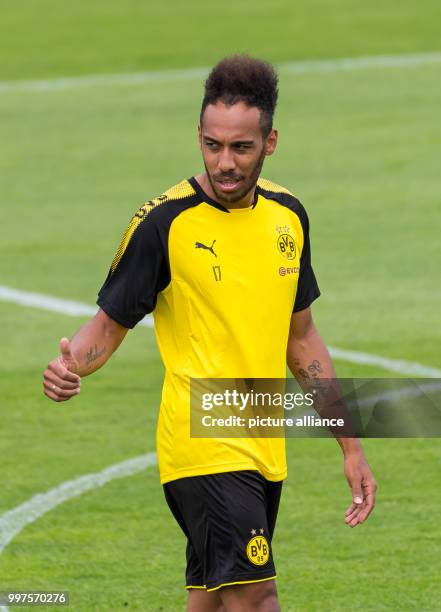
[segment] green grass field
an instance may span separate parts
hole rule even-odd
[[[440,197],[439,166],[441,151],[441,64],[423,66],[282,74],[276,123],[281,135],[278,153],[266,164],[263,175],[290,188],[304,203],[311,218],[313,261],[323,295],[313,308],[316,322],[329,345],[441,367],[439,208]],[[169,79],[156,83],[86,87],[52,91],[0,90],[0,198],[1,202],[0,285],[93,304],[126,223],[141,203],[203,167],[195,138],[202,89],[201,79]],[[0,81],[207,66],[226,53],[245,50],[277,61],[439,51],[441,8],[435,0],[371,3],[309,1],[245,2],[237,6],[171,2],[154,6],[137,2],[78,1],[69,6],[50,0],[11,4],[0,0]],[[441,610],[440,440],[367,440],[365,446],[379,484],[378,505],[368,523],[352,531],[343,524],[343,513],[351,497],[343,477],[341,454],[334,440],[288,440],[289,469],[274,544],[280,597],[283,611],[404,610]],[[41,371],[57,352],[59,337],[72,334],[86,320],[1,302],[0,514],[59,484],[153,450],[162,374],[152,329],[136,328],[104,369],[83,382],[81,396],[66,404],[53,404],[41,394]],[[114,482],[61,505],[24,529],[0,555],[0,590],[69,590],[73,611],[134,610],[173,612],[184,609],[184,540],[163,499],[156,467]],[[388,376],[386,370],[336,361],[340,376]]]

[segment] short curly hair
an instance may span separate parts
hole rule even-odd
[[[241,102],[251,107],[257,107],[261,112],[261,126],[264,137],[268,136],[272,128],[274,111],[276,107],[278,95],[278,76],[273,66],[268,62],[253,58],[245,54],[239,54],[224,58],[212,69],[205,83],[205,90],[200,115],[200,123],[207,106],[221,101],[228,106]]]

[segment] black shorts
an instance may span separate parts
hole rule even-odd
[[[247,470],[183,478],[165,484],[164,489],[166,500],[174,516],[187,537],[187,552],[186,588],[204,588],[211,591],[230,584],[247,583],[272,579],[276,576],[271,544],[277,516],[282,486],[282,482],[270,482],[256,471]]]

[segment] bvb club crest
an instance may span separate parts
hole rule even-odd
[[[276,226],[276,230],[278,231],[279,235],[277,239],[277,247],[282,256],[289,260],[295,259],[296,253],[296,247],[295,242],[293,236],[289,233],[289,229],[286,225],[285,227]]]
[[[246,549],[248,560],[253,564],[259,566],[264,565],[269,561],[270,551],[269,545],[267,540],[263,534],[263,529],[261,529],[260,535],[254,535],[249,541]],[[254,531],[256,530],[252,530],[252,535]]]

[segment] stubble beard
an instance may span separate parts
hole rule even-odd
[[[255,189],[258,178],[259,178],[266,154],[264,148],[263,149],[250,175],[249,179],[247,179],[241,190],[234,194],[229,195],[219,191],[216,182],[212,177],[208,170],[207,166],[204,161],[206,173],[212,189],[216,196],[217,201],[221,204],[233,204],[238,202],[245,198],[250,192],[250,191]],[[228,173],[224,176],[227,177]]]

